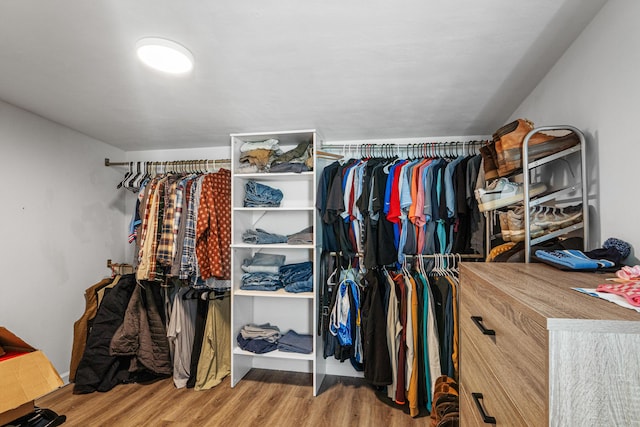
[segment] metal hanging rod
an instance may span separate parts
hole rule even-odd
[[[328,142],[323,144],[322,148],[325,150],[334,151],[341,150],[343,157],[351,156],[355,155],[361,157],[398,157],[406,155],[410,157],[428,157],[451,156],[477,154],[477,149],[488,142],[488,138],[481,136],[468,136],[457,139],[451,138],[442,138],[435,140],[407,140],[383,141],[385,140],[355,142],[351,141],[341,142]]]
[[[153,161],[149,162],[145,161],[118,162],[111,162],[109,158],[105,158],[104,165],[108,167],[111,166],[129,166],[130,164],[143,163],[148,163],[154,166],[161,165],[173,166],[177,165],[202,164],[207,164],[213,163],[214,166],[220,164],[230,164],[232,160],[228,159],[215,159],[207,160],[209,159],[191,160],[167,161]]]
[[[481,254],[468,254],[451,253],[447,254],[405,254],[405,257],[410,258],[447,258],[474,259],[483,259],[486,257]],[[340,252],[330,252],[329,254],[335,256],[339,256],[343,254]],[[361,253],[355,255],[355,257],[362,257],[365,255]]]

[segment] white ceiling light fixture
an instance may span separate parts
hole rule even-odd
[[[172,74],[184,74],[188,73],[193,69],[194,63],[194,58],[190,51],[178,43],[163,38],[151,37],[147,37],[138,41],[136,45],[137,56],[142,62],[153,69]]]

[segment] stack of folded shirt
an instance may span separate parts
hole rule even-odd
[[[307,335],[299,334],[292,330],[290,330],[278,340],[277,349],[281,351],[308,354],[312,353],[313,349],[313,342],[312,335]]]
[[[286,291],[295,293],[304,292],[311,292],[313,289],[313,281],[312,262],[308,261],[299,263],[283,265],[279,268],[280,278]]]
[[[261,141],[245,142],[240,148],[240,165],[239,172],[243,173],[254,172],[267,171],[270,165],[276,157],[277,157],[283,153],[279,146],[279,141],[276,139],[266,139],[268,140]]]
[[[277,349],[277,343],[281,336],[279,328],[266,323],[261,325],[252,324],[248,324],[242,327],[237,337],[237,341],[241,349],[258,354],[262,354],[273,351]]]
[[[293,172],[298,173],[311,170],[313,166],[313,162],[311,154],[312,147],[310,140],[299,144],[293,149],[275,157],[270,163],[269,168],[269,172]]]
[[[280,190],[252,180],[249,180],[245,185],[245,190],[244,207],[279,207],[283,196],[282,190]]]

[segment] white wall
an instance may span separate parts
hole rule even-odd
[[[43,350],[63,377],[68,374],[74,323],[84,311],[84,290],[111,273],[106,267],[106,259],[120,260],[124,255],[125,231],[122,226],[124,217],[124,196],[116,188],[120,175],[118,171],[104,166],[104,157],[125,157],[122,151],[60,125],[0,101],[0,162],[3,174],[2,207],[0,211],[0,269],[3,275],[0,290],[0,325],[5,326],[34,346]]]
[[[635,124],[640,115],[640,28],[636,20],[640,15],[640,2],[633,0],[610,0],[536,88],[513,114],[511,118],[528,117],[538,125],[571,124],[583,130],[587,138],[591,192],[595,197],[592,203],[598,211],[591,220],[600,222],[592,228],[594,237],[592,246],[599,247],[607,237],[618,237],[630,243],[637,251],[640,246],[640,229],[634,221],[640,211],[640,199],[638,195],[638,159],[640,155],[640,134],[635,132]],[[626,262],[637,262],[637,258],[632,258]]]

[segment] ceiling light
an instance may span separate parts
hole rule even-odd
[[[182,74],[190,72],[193,68],[194,62],[194,58],[190,51],[181,45],[172,41],[161,38],[143,38],[137,42],[136,47],[138,58],[145,64],[154,69],[164,72],[174,74]]]

